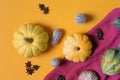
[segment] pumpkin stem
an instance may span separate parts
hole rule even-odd
[[[24,38],[25,41],[31,43],[33,42],[33,39],[31,38]]]
[[[80,49],[80,47],[75,47],[75,48],[78,52]]]

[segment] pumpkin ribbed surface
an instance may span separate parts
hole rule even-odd
[[[22,26],[17,30],[16,30],[14,34],[14,38],[13,43],[15,48],[18,50],[19,54],[23,56],[28,58],[39,55],[40,54],[44,52],[47,48],[48,39],[49,39],[47,32],[46,33],[40,25],[26,24]]]
[[[73,34],[67,37],[67,38],[64,43],[63,52],[65,56],[65,58],[71,61],[78,62],[83,62],[91,55],[92,49],[91,51],[92,45],[92,44],[87,35],[85,35],[80,33],[76,33],[74,34]]]

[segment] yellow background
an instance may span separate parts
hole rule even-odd
[[[0,80],[43,80],[43,79],[53,68],[50,64],[51,59],[55,57],[59,57],[62,58],[63,56],[62,50],[64,39],[65,41],[66,36],[73,33],[78,32],[84,33],[88,31],[93,27],[100,21],[104,18],[104,16],[108,14],[112,9],[120,7],[120,0],[1,0],[0,3]],[[19,26],[27,23],[33,23],[42,25],[44,28],[49,34],[51,36],[53,30],[57,28],[62,28],[65,32],[65,33],[62,39],[58,45],[53,47],[54,46],[50,46],[50,42],[49,41],[49,46],[47,51],[43,54],[37,57],[31,58],[32,59],[27,59],[19,55],[16,49],[14,48],[12,43],[13,39],[13,34],[16,29],[18,29]],[[25,72],[25,63],[26,61],[30,61],[33,63],[31,64],[36,64],[40,65],[40,69],[33,74],[32,76],[28,76]],[[87,15],[87,22],[84,24],[76,24],[74,21],[74,16],[79,13],[82,13]],[[39,10],[38,5],[39,3],[43,3],[44,4],[50,8],[50,13],[47,15],[45,15]]]

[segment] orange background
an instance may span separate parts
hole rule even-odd
[[[0,5],[0,80],[43,80],[44,77],[53,69],[54,69],[50,64],[51,59],[55,57],[59,57],[61,58],[64,56],[62,52],[63,43],[67,35],[77,32],[79,32],[84,33],[88,31],[93,27],[100,21],[104,18],[104,16],[108,14],[112,9],[120,7],[120,0],[1,0]],[[14,48],[12,43],[13,39],[13,34],[16,29],[18,29],[19,26],[27,23],[33,23],[42,25],[44,28],[49,34],[51,36],[53,30],[57,28],[62,28],[65,32],[65,33],[62,39],[58,45],[53,47],[54,46],[50,46],[50,42],[49,41],[49,46],[47,51],[43,54],[37,57],[31,58],[32,59],[27,59],[19,55],[16,49]],[[40,69],[37,71],[31,76],[27,75],[25,72],[25,62],[28,61],[28,60],[32,62],[32,64],[36,64],[40,65]],[[74,16],[79,13],[82,13],[87,15],[87,22],[84,24],[76,24],[74,21]],[[50,8],[50,13],[47,15],[45,15],[39,10],[38,5],[39,3],[43,3]]]

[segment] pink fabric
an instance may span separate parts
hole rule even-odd
[[[107,49],[113,48],[117,48],[120,43],[120,30],[119,30],[114,26],[113,22],[115,18],[120,18],[120,8],[116,8],[118,9],[115,9],[111,12],[99,23],[91,30],[86,34],[90,37],[90,38],[93,44],[93,52],[89,59],[88,60],[84,62],[76,63],[69,61],[65,59],[62,60],[64,61],[62,61],[60,66],[56,68],[47,75],[44,80],[56,80],[56,76],[60,74],[61,75],[65,76],[65,79],[68,80],[78,80],[78,77],[82,71],[87,70],[91,70],[95,71],[98,75],[100,79],[101,80],[120,80],[120,74],[112,76],[108,76],[102,73],[101,68],[101,60],[102,56]],[[96,37],[96,31],[99,27],[100,28],[103,30],[104,34],[103,38],[105,39],[102,40],[98,40]]]

